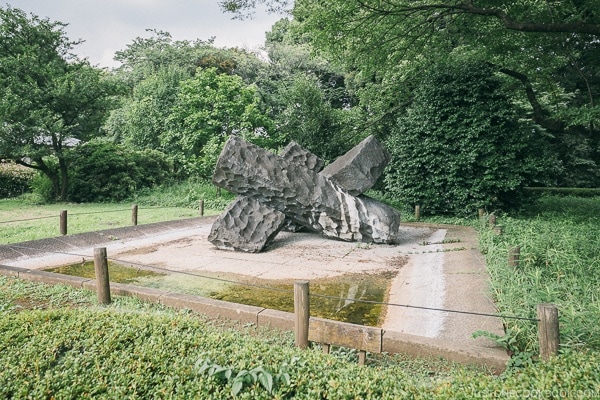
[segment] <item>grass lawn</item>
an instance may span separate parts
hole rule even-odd
[[[67,203],[36,205],[17,200],[4,199],[0,201],[0,244],[7,244],[52,237],[60,236],[60,215],[63,210],[67,210],[68,234],[74,234],[91,231],[128,226],[132,224],[132,203],[98,203],[83,204]],[[138,206],[138,225],[156,222],[167,221],[200,216],[199,209],[181,207]],[[219,210],[204,209],[204,215],[217,215]]]

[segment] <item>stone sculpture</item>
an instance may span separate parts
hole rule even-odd
[[[219,248],[251,252],[262,251],[285,225],[292,224],[341,240],[381,243],[393,243],[397,237],[400,220],[399,211],[361,194],[374,185],[389,160],[389,154],[372,135],[319,173],[324,163],[315,155],[292,142],[280,156],[247,142],[236,136],[230,136],[218,160],[213,179],[214,184],[235,193],[239,196],[214,223],[208,240]]]

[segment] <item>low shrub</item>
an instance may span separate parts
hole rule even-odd
[[[24,194],[30,190],[30,184],[36,172],[32,169],[20,166],[13,163],[0,162],[0,198],[9,198]]]
[[[503,227],[502,235],[498,235],[486,227],[480,230],[481,249],[486,253],[486,262],[491,278],[496,303],[501,313],[536,318],[536,305],[542,303],[554,303],[559,309],[561,344],[564,348],[588,348],[600,351],[600,328],[596,322],[600,317],[600,300],[597,295],[597,290],[600,285],[598,244],[600,240],[600,203],[598,199],[559,197],[542,197],[533,208],[515,216],[506,215],[498,220]],[[537,352],[537,323],[526,321],[506,320],[507,332],[515,337],[518,350]],[[520,259],[517,267],[508,266],[508,249],[520,246]]]
[[[16,399],[37,398],[109,398],[232,399],[448,399],[499,398],[593,398],[600,395],[600,353],[591,351],[564,350],[561,355],[546,362],[536,362],[519,369],[510,369],[501,377],[464,367],[454,367],[446,374],[432,373],[427,363],[421,363],[422,373],[409,371],[393,357],[381,355],[377,363],[361,366],[343,356],[322,354],[318,346],[304,351],[294,347],[292,335],[240,326],[237,330],[226,328],[199,315],[116,296],[109,306],[98,307],[92,292],[60,286],[50,286],[9,277],[0,277],[0,366],[0,397]]]
[[[153,150],[138,151],[129,149],[116,144],[104,142],[91,142],[73,149],[68,160],[71,166],[69,178],[69,200],[77,202],[112,201],[117,201],[131,198],[137,190],[146,187],[150,187],[164,183],[170,175],[172,169],[164,154]]]
[[[200,200],[204,200],[205,209],[218,210],[223,210],[235,197],[235,195],[225,190],[220,190],[210,182],[203,179],[191,178],[178,182],[172,182],[157,187],[144,189],[137,191],[133,199],[137,204],[147,206],[176,207],[182,207],[195,209],[198,208]]]

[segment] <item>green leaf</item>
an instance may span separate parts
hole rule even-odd
[[[231,392],[233,396],[237,396],[243,388],[244,384],[242,380],[237,380],[236,378],[233,382],[231,389]]]
[[[266,389],[268,393],[272,393],[273,387],[273,378],[271,374],[267,371],[262,371],[258,376],[259,381],[262,386]]]

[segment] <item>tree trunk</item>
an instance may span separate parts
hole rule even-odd
[[[61,182],[58,173],[50,167],[44,163],[43,159],[39,158],[37,159],[33,159],[31,163],[26,162],[22,159],[15,160],[18,164],[39,171],[45,175],[50,181],[52,186],[52,195],[54,199],[61,199]]]
[[[59,161],[59,170],[58,172],[60,176],[59,190],[58,194],[61,201],[66,201],[68,193],[68,167],[66,162],[64,158],[60,156]]]

